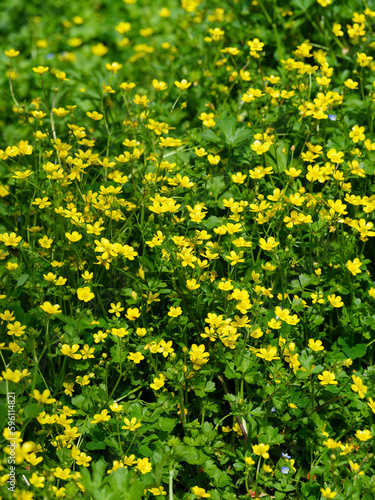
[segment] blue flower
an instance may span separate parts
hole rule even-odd
[[[291,459],[291,456],[288,455],[288,453],[284,453],[283,451],[282,456],[282,457],[287,459]]]
[[[332,121],[336,121],[337,118],[336,115],[330,114],[329,113],[328,118]]]
[[[271,410],[271,412],[276,412],[276,408],[274,407],[272,407]]]
[[[288,474],[289,472],[289,468],[284,466],[281,468],[281,472],[284,474]]]

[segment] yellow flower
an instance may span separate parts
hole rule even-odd
[[[126,82],[124,82],[120,84],[120,88],[125,90],[128,91],[129,91],[136,87],[136,84],[132,82],[128,83]]]
[[[266,459],[269,458],[269,455],[268,451],[270,447],[270,445],[261,443],[260,444],[252,446],[253,452],[257,455],[261,456]]]
[[[91,50],[94,55],[101,57],[107,53],[109,49],[101,42],[91,47]]]
[[[263,50],[264,44],[257,38],[256,38],[251,41],[248,41],[247,44],[249,45],[250,51],[250,55],[255,58],[259,58],[259,56],[258,52],[260,52]]]
[[[359,84],[357,83],[359,82],[355,82],[351,79],[347,79],[344,83],[345,86],[350,89],[357,89]]]
[[[355,436],[361,441],[365,441],[369,440],[373,437],[371,434],[370,430],[357,430]]]
[[[358,474],[358,470],[359,470],[361,465],[357,463],[355,463],[351,460],[349,460],[349,463],[351,468],[353,472],[359,475],[363,475],[364,473],[364,471],[360,471]]]
[[[99,414],[95,414],[93,418],[95,419],[91,421],[92,424],[96,424],[100,422],[105,422],[111,419],[111,415],[109,414],[107,409],[105,409]]]
[[[111,406],[110,404],[110,409],[114,412],[116,413],[122,411],[123,409],[123,405],[120,405],[116,402],[114,402]]]
[[[60,305],[58,304],[52,305],[49,301],[45,301],[42,305],[38,306],[49,315],[61,313]]]
[[[368,405],[371,409],[374,414],[375,414],[375,400],[374,402],[372,398],[369,398],[369,402],[367,403]]]
[[[191,279],[186,281],[186,285],[189,290],[192,291],[197,289],[200,288],[201,285],[198,283],[197,283],[196,279]]]
[[[192,487],[192,493],[197,496],[198,499],[206,498],[210,498],[212,496],[208,493],[207,493],[205,489],[197,486],[193,486],[195,487]]]
[[[134,103],[141,106],[147,106],[147,104],[149,101],[149,99],[144,95],[145,96],[141,96],[137,94],[136,94],[134,99],[133,100]]]
[[[10,330],[6,333],[9,335],[14,335],[18,337],[22,336],[25,332],[24,331],[26,328],[26,326],[21,324],[19,321],[14,322],[16,323],[8,323],[7,325],[7,329]]]
[[[95,296],[96,295],[92,292],[91,291],[90,287],[85,287],[77,289],[77,293],[78,299],[84,301],[84,302],[88,302],[94,298]]]
[[[354,276],[357,274],[361,273],[361,272],[360,268],[362,264],[360,260],[357,258],[356,257],[353,261],[349,260],[347,261],[346,266],[349,270]]]
[[[35,389],[31,396],[32,397],[36,399],[38,403],[39,404],[43,405],[44,404],[51,404],[57,401],[55,398],[50,398],[50,394],[51,394],[49,390],[44,390],[42,394],[37,390]]]
[[[139,420],[135,417],[133,417],[130,421],[128,418],[124,418],[124,421],[125,425],[121,427],[123,428],[121,429],[126,429],[132,431],[134,431],[141,426],[141,421]]]
[[[143,474],[145,474],[151,471],[152,470],[152,466],[147,457],[142,459],[138,458],[136,468]]]
[[[127,311],[126,315],[125,315],[128,320],[133,321],[134,321],[141,316],[141,314],[138,308],[128,308]]]
[[[171,306],[169,312],[168,311],[168,316],[175,317],[173,318],[180,316],[182,314],[182,310],[181,307],[175,307]]]
[[[328,487],[325,489],[321,488],[321,492],[323,497],[330,499],[333,499],[337,494],[338,493],[330,490],[332,489]]]
[[[16,171],[12,177],[13,178],[20,179],[24,180],[25,179],[29,176],[33,174],[32,170],[28,169],[27,170],[22,172],[23,171]]]
[[[147,333],[147,330],[144,328],[137,328],[136,331],[136,335],[140,337],[144,337]]]
[[[373,57],[372,56],[368,56],[364,53],[357,53],[357,63],[362,67],[367,67],[373,59]]]
[[[11,262],[7,262],[6,266],[5,266],[7,270],[11,271],[11,272],[17,269],[20,266],[16,263]]]
[[[257,353],[256,351],[256,356],[262,358],[266,361],[272,361],[275,359],[281,359],[275,355],[277,355],[277,347],[269,345],[267,348],[261,348]]]
[[[191,346],[191,350],[189,354],[190,358],[190,359],[193,363],[193,367],[195,370],[199,370],[202,366],[208,362],[209,354],[208,352],[205,352],[205,347],[203,344],[199,345],[194,344]]]
[[[316,341],[312,339],[309,339],[309,344],[308,342],[309,348],[310,348],[314,351],[319,351],[324,350],[324,346],[322,344],[321,340],[318,340]]]
[[[29,481],[34,487],[39,488],[43,488],[44,486],[45,477],[43,476],[38,476],[34,471],[31,478],[29,478]]]
[[[120,317],[120,314],[124,309],[119,301],[117,304],[113,303],[111,303],[111,308],[108,312],[116,315],[116,317]]]
[[[136,352],[134,353],[130,352],[127,357],[128,359],[132,361],[136,364],[138,364],[145,358],[140,352]]]
[[[40,66],[36,67],[33,67],[32,70],[36,73],[42,75],[47,72],[48,72],[49,68],[50,67],[45,67]]]
[[[184,79],[179,82],[177,81],[174,82],[176,86],[177,87],[182,91],[190,87],[192,85],[185,79]]]
[[[251,466],[255,464],[255,462],[251,457],[247,456],[245,458],[245,463],[247,466]]]
[[[323,441],[323,444],[329,449],[334,449],[341,448],[341,441],[337,442],[331,438],[330,437],[327,441]]]
[[[241,172],[237,172],[237,173],[232,175],[231,177],[233,182],[237,184],[243,184],[245,181],[247,177],[246,174],[242,174]]]
[[[159,390],[160,388],[164,386],[165,382],[165,376],[162,374],[160,374],[158,379],[157,377],[153,379],[153,383],[150,384],[150,387],[155,390]]]
[[[9,234],[7,233],[3,233],[5,234],[0,235],[0,241],[4,241],[2,242],[7,246],[17,247],[22,238],[21,236],[17,236],[15,232],[13,232]]]
[[[7,368],[5,372],[3,370],[2,374],[2,377],[6,380],[8,380],[17,383],[25,377],[30,374],[25,368],[22,372],[18,370],[16,370],[12,371],[11,369]]]
[[[98,113],[97,111],[92,111],[94,112],[87,112],[86,115],[93,120],[98,121],[102,119],[103,118],[103,114]]]
[[[67,115],[71,111],[64,109],[66,108],[61,107],[57,108],[53,107],[55,108],[52,108],[53,113],[58,117],[63,117]]]
[[[199,148],[195,147],[194,150],[196,155],[200,157],[202,157],[206,155],[207,155],[207,151],[206,153],[205,148]]]
[[[251,145],[251,149],[257,153],[258,155],[262,155],[264,153],[268,151],[271,146],[271,143],[267,141],[263,144],[258,140],[257,140],[252,144]]]
[[[264,250],[267,251],[271,251],[279,245],[279,242],[276,242],[274,237],[269,237],[267,240],[267,242],[264,238],[260,238],[259,242],[259,246]]]
[[[335,374],[332,372],[326,370],[320,375],[318,375],[319,380],[321,381],[320,384],[323,385],[337,385],[338,383],[335,379]]]
[[[225,258],[231,261],[231,266],[233,266],[237,264],[238,263],[245,262],[245,259],[242,258],[244,254],[245,253],[241,252],[238,254],[234,251],[230,251],[230,255],[226,255]]]
[[[367,392],[367,386],[364,385],[362,380],[361,377],[353,375],[352,374],[352,379],[354,383],[351,385],[351,389],[355,392],[358,392],[358,395],[361,397],[359,398],[364,398],[364,396]]]
[[[85,281],[90,281],[93,279],[93,275],[92,271],[91,274],[89,271],[85,271],[81,276]]]
[[[73,231],[73,233],[70,233],[66,232],[65,235],[67,239],[71,242],[76,242],[82,239],[82,235],[77,232],[78,231]]]
[[[341,297],[334,294],[330,295],[329,294],[327,298],[332,306],[338,308],[343,306],[344,304],[342,301]]]
[[[105,64],[105,68],[109,71],[115,74],[122,68],[122,64],[116,63],[118,62],[115,62],[111,63],[107,63]]]
[[[219,155],[215,155],[210,154],[207,158],[210,164],[213,165],[217,165],[220,161],[221,159]]]
[[[359,143],[357,142],[361,141],[365,140],[365,135],[363,132],[365,131],[365,127],[364,126],[360,127],[356,125],[356,126],[353,127],[351,132],[349,133],[349,137],[351,137],[354,143]]]
[[[11,49],[9,50],[4,51],[5,55],[11,58],[17,57],[20,53],[18,50]]]
[[[158,81],[157,79],[153,79],[152,84],[153,88],[158,92],[159,91],[165,90],[167,89],[167,85],[166,83],[162,81]]]
[[[330,149],[327,154],[327,157],[334,163],[338,163],[336,164],[343,163],[344,161],[343,156],[344,158],[344,153],[342,152],[338,152],[334,149]]]
[[[342,28],[341,24],[337,23],[334,23],[332,29],[333,32],[336,37],[343,36],[344,34],[344,32],[340,29]]]
[[[104,83],[103,84],[103,94],[108,93],[115,93],[115,91],[111,86]]]

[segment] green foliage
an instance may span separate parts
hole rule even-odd
[[[16,0],[3,6],[0,22],[1,35],[0,156],[0,388],[1,461],[0,497],[20,499],[150,500],[239,499],[372,499],[375,495],[374,440],[375,386],[374,241],[375,190],[373,180],[375,159],[374,118],[374,5],[354,0],[346,5],[328,0],[254,1],[183,0],[65,1],[27,2]],[[12,488],[13,441],[16,482]]]

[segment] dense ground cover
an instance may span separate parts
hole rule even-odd
[[[371,2],[277,1],[140,0],[77,2],[26,2],[17,0],[4,7],[0,20],[2,36],[0,180],[0,355],[1,497],[28,499],[74,498],[146,500],[151,498],[234,500],[238,498],[374,499],[375,492],[374,441],[374,332],[375,328],[374,241],[375,191],[374,187],[375,9]]]

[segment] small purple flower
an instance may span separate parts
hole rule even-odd
[[[272,407],[271,410],[271,412],[276,412],[276,408],[274,407]]]
[[[328,118],[332,121],[336,121],[337,118],[336,115],[330,114],[329,113]]]
[[[282,456],[282,457],[287,459],[291,459],[291,456],[288,455],[288,453],[284,453],[283,451]]]
[[[286,474],[290,473],[289,472],[289,468],[284,466],[281,468],[281,473]]]

